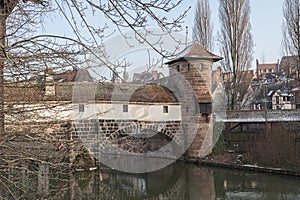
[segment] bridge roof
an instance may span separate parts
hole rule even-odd
[[[34,103],[46,101],[91,101],[89,100],[98,101],[104,101],[108,102],[113,101],[122,101],[140,103],[138,102],[157,103],[178,103],[178,100],[173,92],[172,92],[166,87],[159,84],[118,84],[106,83],[84,82],[76,83],[78,82],[69,82],[65,83],[54,83],[55,95],[51,95],[45,96],[44,90],[39,84],[27,83],[6,83],[4,88],[5,94],[5,102],[23,102]]]
[[[167,87],[157,84],[123,84],[101,83],[96,84],[87,83],[73,84],[60,84],[56,85],[56,96],[50,96],[46,98],[48,100],[65,101],[82,102],[91,100],[100,101],[110,102],[111,101],[119,101],[139,103],[139,102],[148,103],[178,103],[178,100],[173,92],[170,91]]]

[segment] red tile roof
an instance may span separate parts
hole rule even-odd
[[[38,84],[12,83],[6,85],[5,90],[5,102],[25,102],[32,103],[44,101],[71,101],[80,102],[92,100],[99,101],[104,101],[108,102],[113,101],[138,102],[159,103],[174,103],[178,102],[174,94],[167,88],[163,86],[156,84],[123,84],[101,83],[57,83],[54,85],[55,89],[55,95],[45,96],[44,90]]]

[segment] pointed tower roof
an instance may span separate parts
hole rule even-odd
[[[193,43],[193,44],[187,47],[180,53],[179,54],[177,58],[166,63],[170,65],[171,64],[182,61],[197,60],[211,60],[214,62],[216,62],[222,60],[223,58],[212,53],[207,50],[199,44],[197,43]]]

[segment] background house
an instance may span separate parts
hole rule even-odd
[[[279,67],[279,71],[281,71],[285,73],[286,77],[291,78],[296,78],[298,77],[297,66],[299,66],[299,63],[298,56],[286,56],[282,57]]]
[[[256,61],[256,70],[259,76],[262,75],[270,73],[275,73],[279,71],[279,65],[278,61],[277,63],[260,64],[258,58]]]
[[[253,79],[252,86],[253,91],[255,91],[255,97],[252,103],[251,109],[291,109],[300,108],[300,101],[298,95],[297,88],[299,88],[299,84],[297,70],[297,56],[284,56],[280,62],[275,63],[263,64],[259,64],[259,61],[257,59],[256,66],[257,70],[255,79]]]
[[[290,109],[294,108],[293,100],[293,96],[295,96],[289,91],[281,91],[279,90],[275,92],[272,91],[272,95],[273,94],[271,97],[272,101],[272,108],[273,110],[280,109]]]
[[[132,81],[134,83],[149,83],[158,82],[156,81],[162,78],[164,78],[164,74],[161,72],[156,71],[158,70],[154,70],[150,71],[145,71],[141,73],[134,73]]]

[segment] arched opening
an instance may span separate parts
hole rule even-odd
[[[130,126],[117,131],[109,137],[110,141],[119,148],[129,152],[138,153],[147,153],[154,152],[164,147],[172,142],[173,148],[175,152],[179,145],[172,141],[176,141],[176,136],[168,131],[164,129],[157,131],[159,129],[155,126],[151,126],[151,128],[142,128],[139,126]]]

